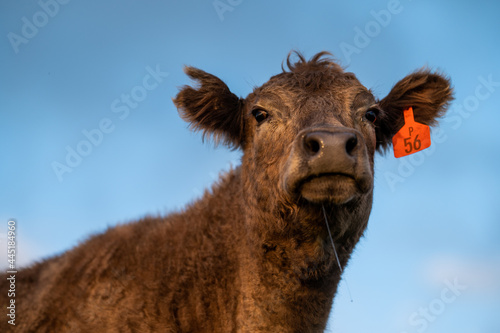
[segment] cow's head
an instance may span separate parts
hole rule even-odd
[[[277,219],[291,212],[313,210],[318,212],[321,204],[328,206],[332,210],[342,207],[366,220],[371,208],[374,173],[374,154],[378,151],[384,151],[391,143],[391,139],[404,123],[403,111],[408,107],[413,107],[416,122],[432,125],[443,114],[452,96],[449,80],[441,75],[425,70],[419,70],[407,76],[396,84],[385,98],[378,100],[372,92],[361,84],[353,73],[346,72],[323,51],[307,61],[297,52],[298,61],[292,64],[289,56],[287,60],[288,69],[277,75],[242,99],[233,94],[221,80],[212,75],[191,67],[186,67],[186,73],[200,84],[196,88],[184,86],[174,101],[183,118],[215,140],[244,151],[241,171],[244,182],[245,198],[251,206],[257,207],[260,214],[271,214]],[[310,225],[304,229],[315,232]]]

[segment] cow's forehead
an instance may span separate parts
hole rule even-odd
[[[263,85],[259,88],[264,89],[274,88],[277,86],[285,87],[289,89],[297,89],[309,92],[321,92],[324,90],[329,90],[336,87],[347,87],[353,85],[361,85],[354,74],[350,72],[344,72],[336,63],[335,66],[321,65],[323,66],[303,65],[301,66],[308,68],[294,69],[293,71],[283,72],[272,77]]]
[[[353,90],[367,90],[359,81],[353,73],[349,72],[344,72],[340,66],[330,63],[315,66],[304,64],[301,68],[286,72],[286,71],[272,77],[265,83],[261,86],[254,89],[254,94],[276,94],[280,96],[289,96],[293,98],[301,99],[313,96],[335,99],[337,97],[340,99],[344,95],[348,95]]]
[[[249,105],[266,108],[268,106],[274,109],[281,110],[296,110],[300,109],[311,110],[321,110],[325,109],[341,113],[345,113],[348,110],[356,109],[363,105],[374,102],[375,100],[371,92],[362,85],[352,73],[339,73],[340,75],[331,75],[327,83],[318,83],[315,76],[310,77],[308,81],[288,74],[294,73],[283,73],[272,78],[262,86],[254,89],[254,92],[247,97],[247,101]],[[324,75],[329,75],[329,73],[318,73],[319,76]]]

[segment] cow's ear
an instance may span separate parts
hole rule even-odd
[[[203,138],[209,137],[213,139],[216,145],[222,143],[232,147],[237,148],[242,146],[243,134],[242,100],[232,93],[224,82],[215,76],[193,67],[185,67],[184,71],[187,75],[198,83],[197,87],[184,86],[173,100],[174,103],[178,109],[180,116],[189,123],[194,130],[203,130]]]
[[[383,151],[392,144],[392,138],[404,124],[404,110],[409,107],[413,107],[415,121],[429,125],[435,125],[438,118],[444,115],[449,104],[453,99],[453,91],[448,78],[438,73],[434,73],[426,69],[414,72],[398,82],[391,90],[388,95],[378,103],[383,112],[377,122],[377,147],[379,151]]]

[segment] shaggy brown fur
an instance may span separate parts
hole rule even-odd
[[[174,100],[182,117],[207,136],[243,151],[242,165],[227,173],[200,199],[179,212],[163,217],[149,217],[137,222],[114,227],[61,255],[33,265],[17,273],[16,298],[16,327],[9,326],[5,317],[0,324],[0,331],[38,332],[320,332],[324,330],[340,276],[322,213],[322,205],[326,210],[341,265],[345,266],[355,246],[366,227],[372,204],[374,153],[390,145],[392,137],[402,124],[404,107],[413,106],[417,121],[432,125],[444,112],[452,94],[448,79],[427,70],[417,71],[398,82],[387,96],[379,101],[350,73],[345,72],[323,52],[306,61],[299,53],[297,63],[287,59],[288,69],[275,76],[244,99],[236,97],[219,78],[189,66],[185,72],[199,83],[197,87],[184,86]],[[7,280],[3,274],[0,285],[0,305],[5,311]]]

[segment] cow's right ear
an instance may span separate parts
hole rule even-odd
[[[242,100],[232,93],[224,82],[215,76],[193,67],[185,67],[184,71],[189,77],[198,82],[198,86],[194,88],[190,86],[183,86],[173,101],[178,109],[180,116],[190,124],[193,129],[203,131],[203,137],[210,137],[214,139],[215,144],[223,143],[231,147],[237,148],[242,146],[243,136],[243,131]]]

